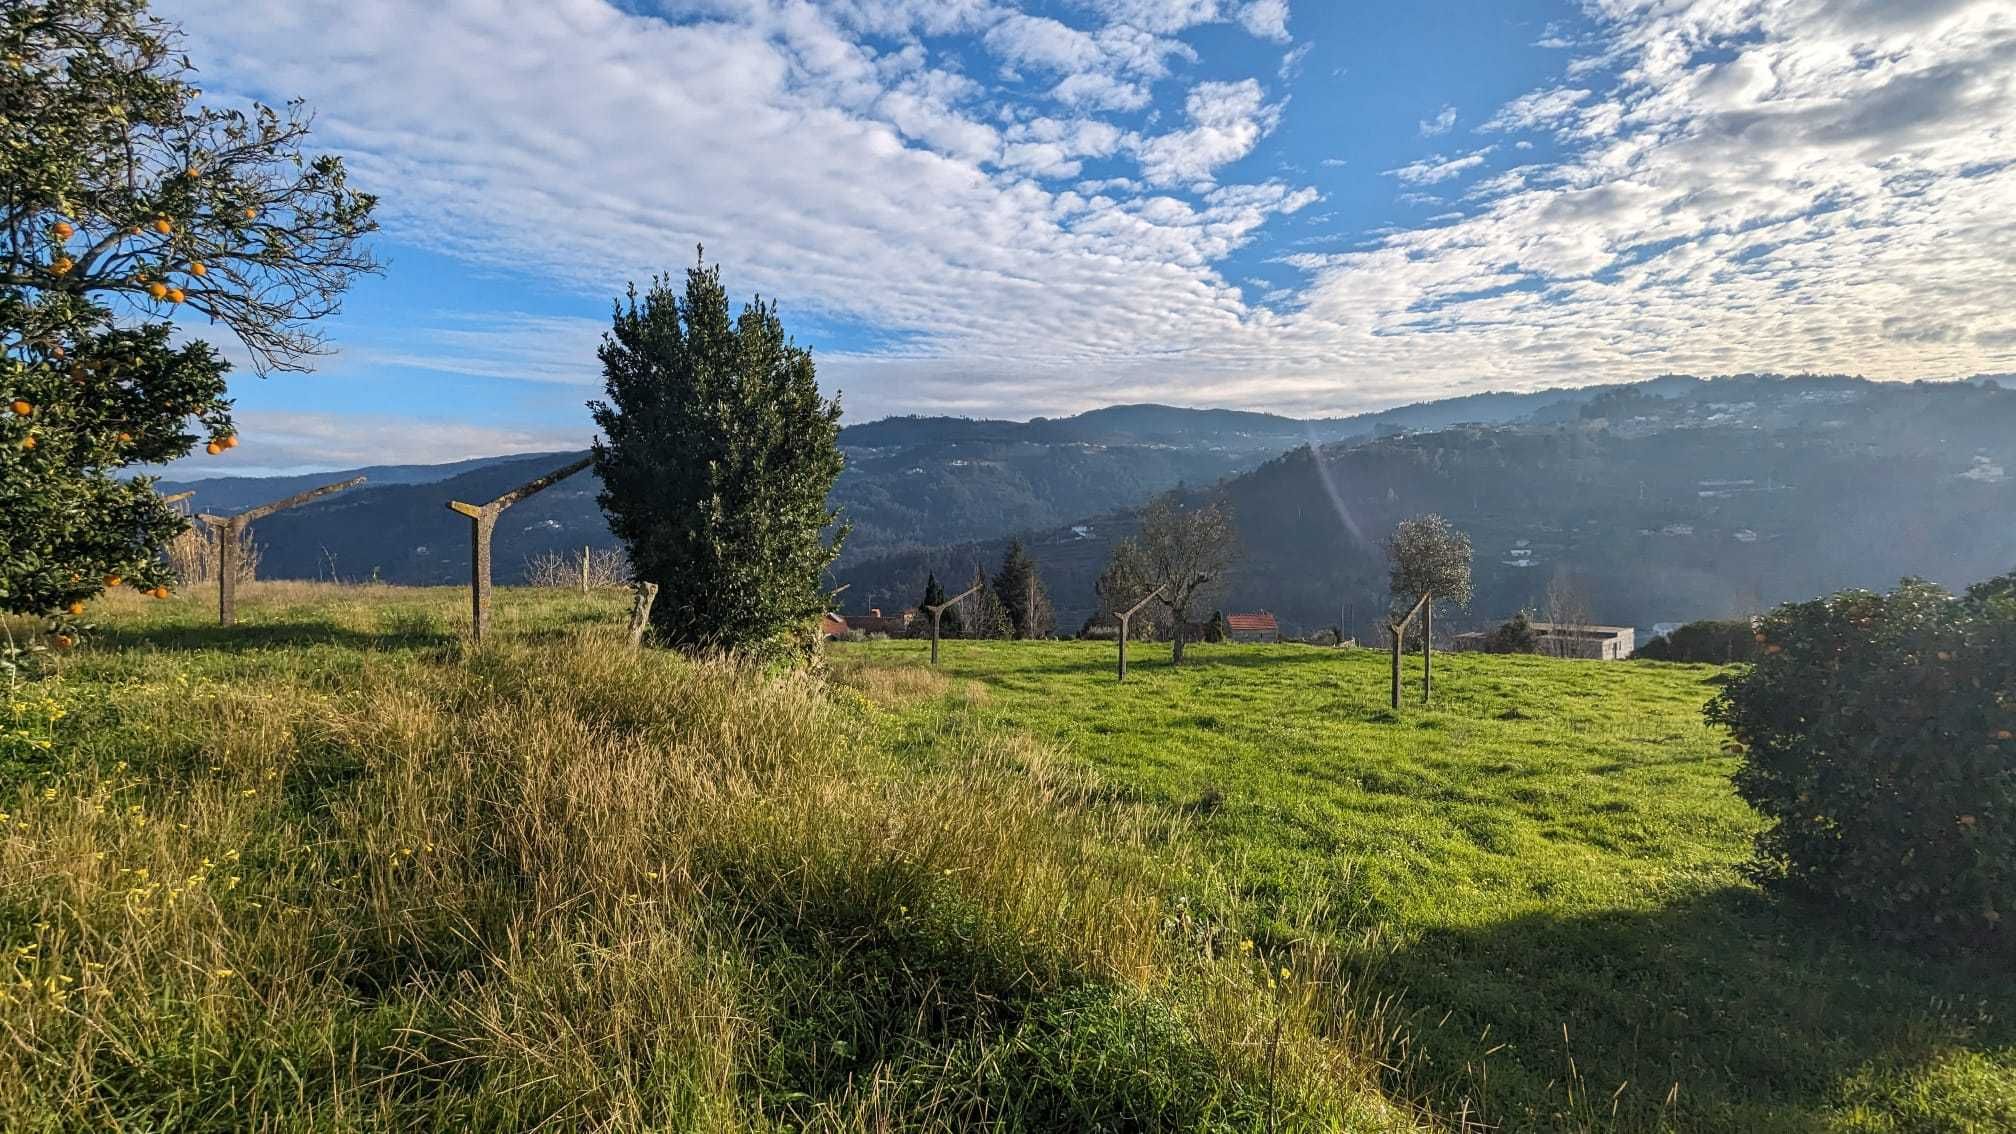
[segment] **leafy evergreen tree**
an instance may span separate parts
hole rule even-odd
[[[164,594],[172,578],[163,563],[166,546],[187,522],[154,494],[152,478],[118,476],[122,468],[177,459],[207,437],[212,456],[238,444],[224,395],[226,365],[206,343],[174,345],[167,321],[120,325],[106,299],[157,317],[186,306],[225,327],[248,349],[258,369],[298,369],[321,345],[309,324],[334,310],[352,277],[377,267],[358,241],[373,229],[374,197],[348,190],[340,158],[303,156],[309,118],[304,108],[228,110],[200,106],[174,27],[147,14],[145,0],[28,0],[0,7],[0,305],[0,611],[50,616],[58,645],[68,643],[86,601],[115,584]]]
[[[1526,614],[1521,611],[1487,635],[1484,642],[1484,652],[1499,654],[1537,654],[1539,647],[1539,638]]]
[[[919,634],[928,636],[930,622],[927,607],[943,604],[949,596],[935,576],[935,571],[927,574],[927,581],[923,597],[918,605],[921,616],[917,623]],[[940,621],[940,638],[955,638],[960,636],[963,625],[958,606],[945,608]]]
[[[994,593],[1006,611],[1014,639],[1048,638],[1054,635],[1054,610],[1040,577],[1040,570],[1019,539],[1011,542],[992,584]]]
[[[846,538],[843,523],[828,543],[822,533],[839,518],[826,500],[844,462],[838,445],[840,404],[820,394],[812,356],[786,336],[774,304],[755,299],[733,320],[717,268],[703,262],[688,271],[683,297],[658,277],[640,299],[635,287],[616,305],[612,329],[599,349],[609,400],[589,403],[603,437],[594,444],[594,463],[604,487],[599,500],[639,579],[660,585],[651,620],[661,642],[692,650],[724,649],[763,655],[804,654],[816,646],[816,621],[828,602],[820,578]]]

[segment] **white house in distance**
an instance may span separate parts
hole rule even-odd
[[[1535,621],[1529,624],[1537,639],[1537,654],[1554,657],[1595,660],[1623,660],[1629,658],[1635,649],[1636,629],[1628,627],[1583,624],[1571,625]],[[1456,635],[1453,648],[1460,651],[1482,651],[1489,636],[1488,632],[1479,631]]]

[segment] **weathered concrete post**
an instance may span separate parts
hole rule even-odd
[[[1422,645],[1423,667],[1423,704],[1431,703],[1432,695],[1432,600],[1423,609],[1423,632]]]
[[[480,641],[487,627],[491,593],[491,540],[498,514],[517,502],[579,472],[590,464],[591,458],[585,457],[533,480],[481,506],[452,500],[447,505],[450,509],[470,518],[472,525],[471,589],[472,613],[472,638]]]
[[[978,582],[967,590],[947,600],[943,603],[924,607],[931,617],[930,638],[930,664],[935,666],[939,659],[939,640],[940,622],[943,611],[980,590],[985,582]]]
[[[1119,623],[1117,682],[1124,682],[1127,672],[1127,645],[1130,633],[1131,619],[1137,613],[1150,601],[1162,593],[1164,586],[1159,586],[1127,610],[1118,613]]]
[[[219,612],[220,626],[235,625],[235,589],[240,536],[253,522],[264,517],[352,487],[365,481],[364,475],[349,480],[322,486],[283,499],[258,506],[228,517],[204,513],[194,517],[209,527],[217,541]]]
[[[628,632],[630,645],[634,648],[641,646],[643,636],[649,625],[649,616],[660,586],[654,582],[639,582],[635,588]]]
[[[1406,616],[1398,621],[1388,620],[1388,627],[1391,638],[1391,682],[1390,699],[1391,709],[1400,709],[1402,680],[1401,676],[1404,633],[1407,627],[1423,610],[1430,600],[1430,596],[1424,594]]]
[[[1390,706],[1397,710],[1400,705],[1401,692],[1402,636],[1403,628],[1389,623],[1391,666]]]

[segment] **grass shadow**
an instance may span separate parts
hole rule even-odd
[[[2013,985],[2008,964],[1985,954],[1930,952],[1872,938],[1820,910],[1730,886],[1652,910],[1566,916],[1538,913],[1476,929],[1428,931],[1392,957],[1387,976],[1409,992],[1422,1059],[1409,1074],[1443,1105],[1482,1098],[1488,1119],[1509,1130],[1553,1129],[1810,1131],[1818,1114],[1859,1108],[1890,1119],[1881,1129],[1918,1129],[1930,1117],[1913,1110],[1927,1064],[1957,1056],[2004,1086],[1986,1088],[1980,1129],[2011,1129],[2016,1117],[2016,1021],[1988,1011]]]
[[[243,623],[234,626],[173,624],[154,626],[112,625],[94,634],[93,645],[104,651],[147,649],[160,651],[244,653],[326,646],[368,651],[418,651],[446,649],[460,641],[460,635],[434,626],[392,626],[381,632],[366,631],[324,620],[289,621],[272,623]]]

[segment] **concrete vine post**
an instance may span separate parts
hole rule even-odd
[[[1422,655],[1423,665],[1423,704],[1429,704],[1432,698],[1432,646],[1433,624],[1432,616],[1433,606],[1431,601],[1423,607]]]
[[[1131,619],[1137,613],[1150,601],[1161,595],[1166,587],[1158,586],[1131,607],[1117,614],[1119,621],[1117,682],[1124,682],[1127,674],[1127,645],[1130,632]]]
[[[219,624],[227,627],[235,624],[235,601],[237,558],[240,536],[249,525],[264,517],[352,487],[365,481],[364,475],[349,480],[322,486],[279,500],[260,505],[229,517],[203,513],[194,518],[210,527],[218,545]]]
[[[447,507],[469,518],[472,524],[471,584],[472,598],[472,638],[480,641],[487,627],[492,585],[491,574],[491,540],[498,515],[513,504],[581,471],[590,464],[590,458],[584,457],[516,488],[481,506],[458,501],[449,501]]]
[[[628,631],[629,644],[634,648],[641,647],[643,636],[649,625],[649,616],[659,589],[656,582],[638,582],[635,587]]]
[[[949,599],[943,603],[925,607],[930,616],[930,664],[934,666],[938,664],[939,656],[939,641],[940,621],[943,611],[980,590],[986,584],[981,581],[960,594]]]
[[[1388,620],[1388,627],[1391,640],[1391,681],[1390,704],[1393,709],[1399,709],[1401,701],[1403,643],[1405,630],[1430,602],[1431,596],[1424,593],[1406,616],[1398,621]],[[1425,696],[1425,677],[1424,673],[1424,700]]]

